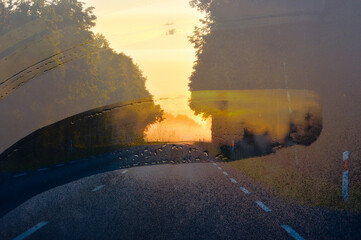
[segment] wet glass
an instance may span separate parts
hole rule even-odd
[[[252,1],[241,0],[109,1],[88,0],[84,2],[63,0],[37,1],[0,1],[0,238],[69,239],[127,238],[212,239],[356,239],[361,238],[361,151],[360,147],[361,59],[361,4],[356,1],[315,0],[295,1],[290,0]],[[60,204],[65,204],[61,211],[53,208]]]

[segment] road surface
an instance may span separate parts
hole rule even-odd
[[[194,145],[159,145],[135,147],[76,161],[3,177],[0,187],[1,199],[0,239],[64,239],[361,239],[361,216],[353,213],[290,204],[274,196],[230,166],[207,154]]]

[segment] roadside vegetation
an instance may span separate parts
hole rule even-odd
[[[326,178],[318,177],[298,169],[292,164],[285,165],[276,160],[277,156],[276,154],[270,156],[245,159],[229,162],[229,164],[250,178],[260,183],[264,187],[269,190],[278,197],[285,199],[291,203],[331,208],[334,209],[341,209],[355,211],[361,213],[361,205],[359,201],[361,197],[361,192],[358,186],[350,186],[349,193],[349,200],[346,202],[342,200],[342,190],[341,175],[339,183],[335,183]]]
[[[197,92],[248,90],[305,90],[313,92],[319,96],[320,110],[316,117],[322,121],[311,120],[311,114],[303,115],[314,124],[314,130],[310,128],[311,124],[307,124],[300,128],[291,123],[290,138],[299,130],[304,138],[294,138],[304,146],[293,146],[289,144],[286,148],[278,149],[275,153],[245,156],[246,148],[241,148],[243,156],[234,157],[230,160],[231,139],[222,147],[204,146],[210,153],[223,155],[220,158],[273,192],[277,196],[302,204],[357,211],[361,212],[361,141],[360,108],[361,96],[359,92],[360,86],[360,69],[359,61],[361,49],[361,33],[359,29],[361,17],[357,10],[361,8],[359,2],[343,2],[331,0],[325,0],[321,8],[302,9],[290,2],[282,10],[275,2],[267,1],[213,0],[191,0],[191,6],[204,13],[203,26],[195,28],[190,40],[196,50],[196,58],[189,84],[192,94],[189,105],[196,113],[217,116],[208,112],[207,104],[197,104]],[[348,164],[349,174],[349,199],[346,203],[342,201],[342,173],[344,169],[342,154],[346,151],[351,152]],[[230,128],[232,122],[223,117],[216,120],[218,125],[212,124],[212,128]],[[235,135],[240,132],[238,139],[246,141],[239,124],[226,134],[224,138]],[[295,102],[295,94],[289,91],[288,98],[279,102],[285,106]],[[271,106],[265,105],[274,112],[273,121],[278,121],[279,112],[278,103]],[[290,120],[295,109],[291,107],[285,116]],[[218,101],[223,109],[231,108],[225,101]],[[257,123],[257,117],[247,123]],[[296,13],[305,12],[301,18]],[[217,137],[212,131],[212,138]],[[257,100],[262,99],[260,94]],[[269,121],[263,126],[273,122]]]
[[[284,160],[292,160],[296,151],[300,152],[305,151],[305,147],[299,146],[294,146],[290,148],[280,150],[275,153],[266,156],[262,156],[240,159],[231,159],[224,154],[220,148],[211,143],[203,142],[198,142],[195,144],[206,151],[211,155],[216,156],[219,160],[227,163],[242,173],[247,177],[259,183],[263,187],[268,190],[276,196],[294,204],[298,204],[310,206],[325,207],[337,210],[347,210],[361,213],[361,205],[359,201],[361,197],[361,192],[358,185],[351,185],[349,189],[349,201],[342,201],[342,189],[341,176],[339,173],[339,181],[335,182],[326,177],[318,176],[311,172],[308,172],[306,167],[300,166],[304,160],[303,155],[299,154],[298,165],[295,161],[287,162]]]
[[[92,29],[96,23],[96,17],[93,12],[94,8],[85,8],[84,3],[77,0],[10,0],[6,1],[0,0],[0,83],[6,82],[11,88],[0,88],[0,131],[2,135],[0,142],[0,171],[16,171],[30,169],[88,156],[117,148],[143,143],[145,127],[154,122],[161,120],[163,113],[159,106],[154,104],[153,97],[145,87],[146,78],[131,57],[113,50],[103,35],[93,33]],[[144,105],[137,103],[142,99],[147,101]],[[88,118],[77,121],[88,114]],[[130,106],[121,108],[122,103]]]

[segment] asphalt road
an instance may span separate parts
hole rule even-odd
[[[1,199],[0,239],[90,239],[361,239],[361,216],[353,213],[289,204],[275,197],[256,183],[248,179],[236,170],[192,145],[169,145],[155,146],[135,147],[69,163],[3,177],[0,187]]]

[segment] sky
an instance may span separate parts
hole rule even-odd
[[[200,24],[199,19],[203,18],[203,14],[190,7],[188,0],[124,0],[120,1],[114,0],[85,0],[86,6],[91,6],[95,7],[94,13],[98,17],[96,27],[92,29],[95,33],[102,33],[110,43],[110,45],[115,51],[124,53],[132,58],[135,64],[137,64],[147,79],[146,83],[146,87],[154,97],[157,103],[168,113],[175,117],[180,114],[192,119],[202,127],[203,138],[210,139],[210,120],[205,121],[199,116],[195,116],[192,111],[188,106],[188,99],[190,95],[188,88],[188,82],[195,59],[195,51],[192,45],[188,40],[188,36],[191,36],[195,26]],[[159,98],[172,98],[169,100],[157,101]],[[188,135],[189,139],[182,140],[192,140],[195,136]],[[166,125],[171,123],[166,120],[162,124]],[[175,131],[181,131],[178,127]],[[205,127],[208,131],[203,131]],[[157,128],[161,127],[157,124]]]

